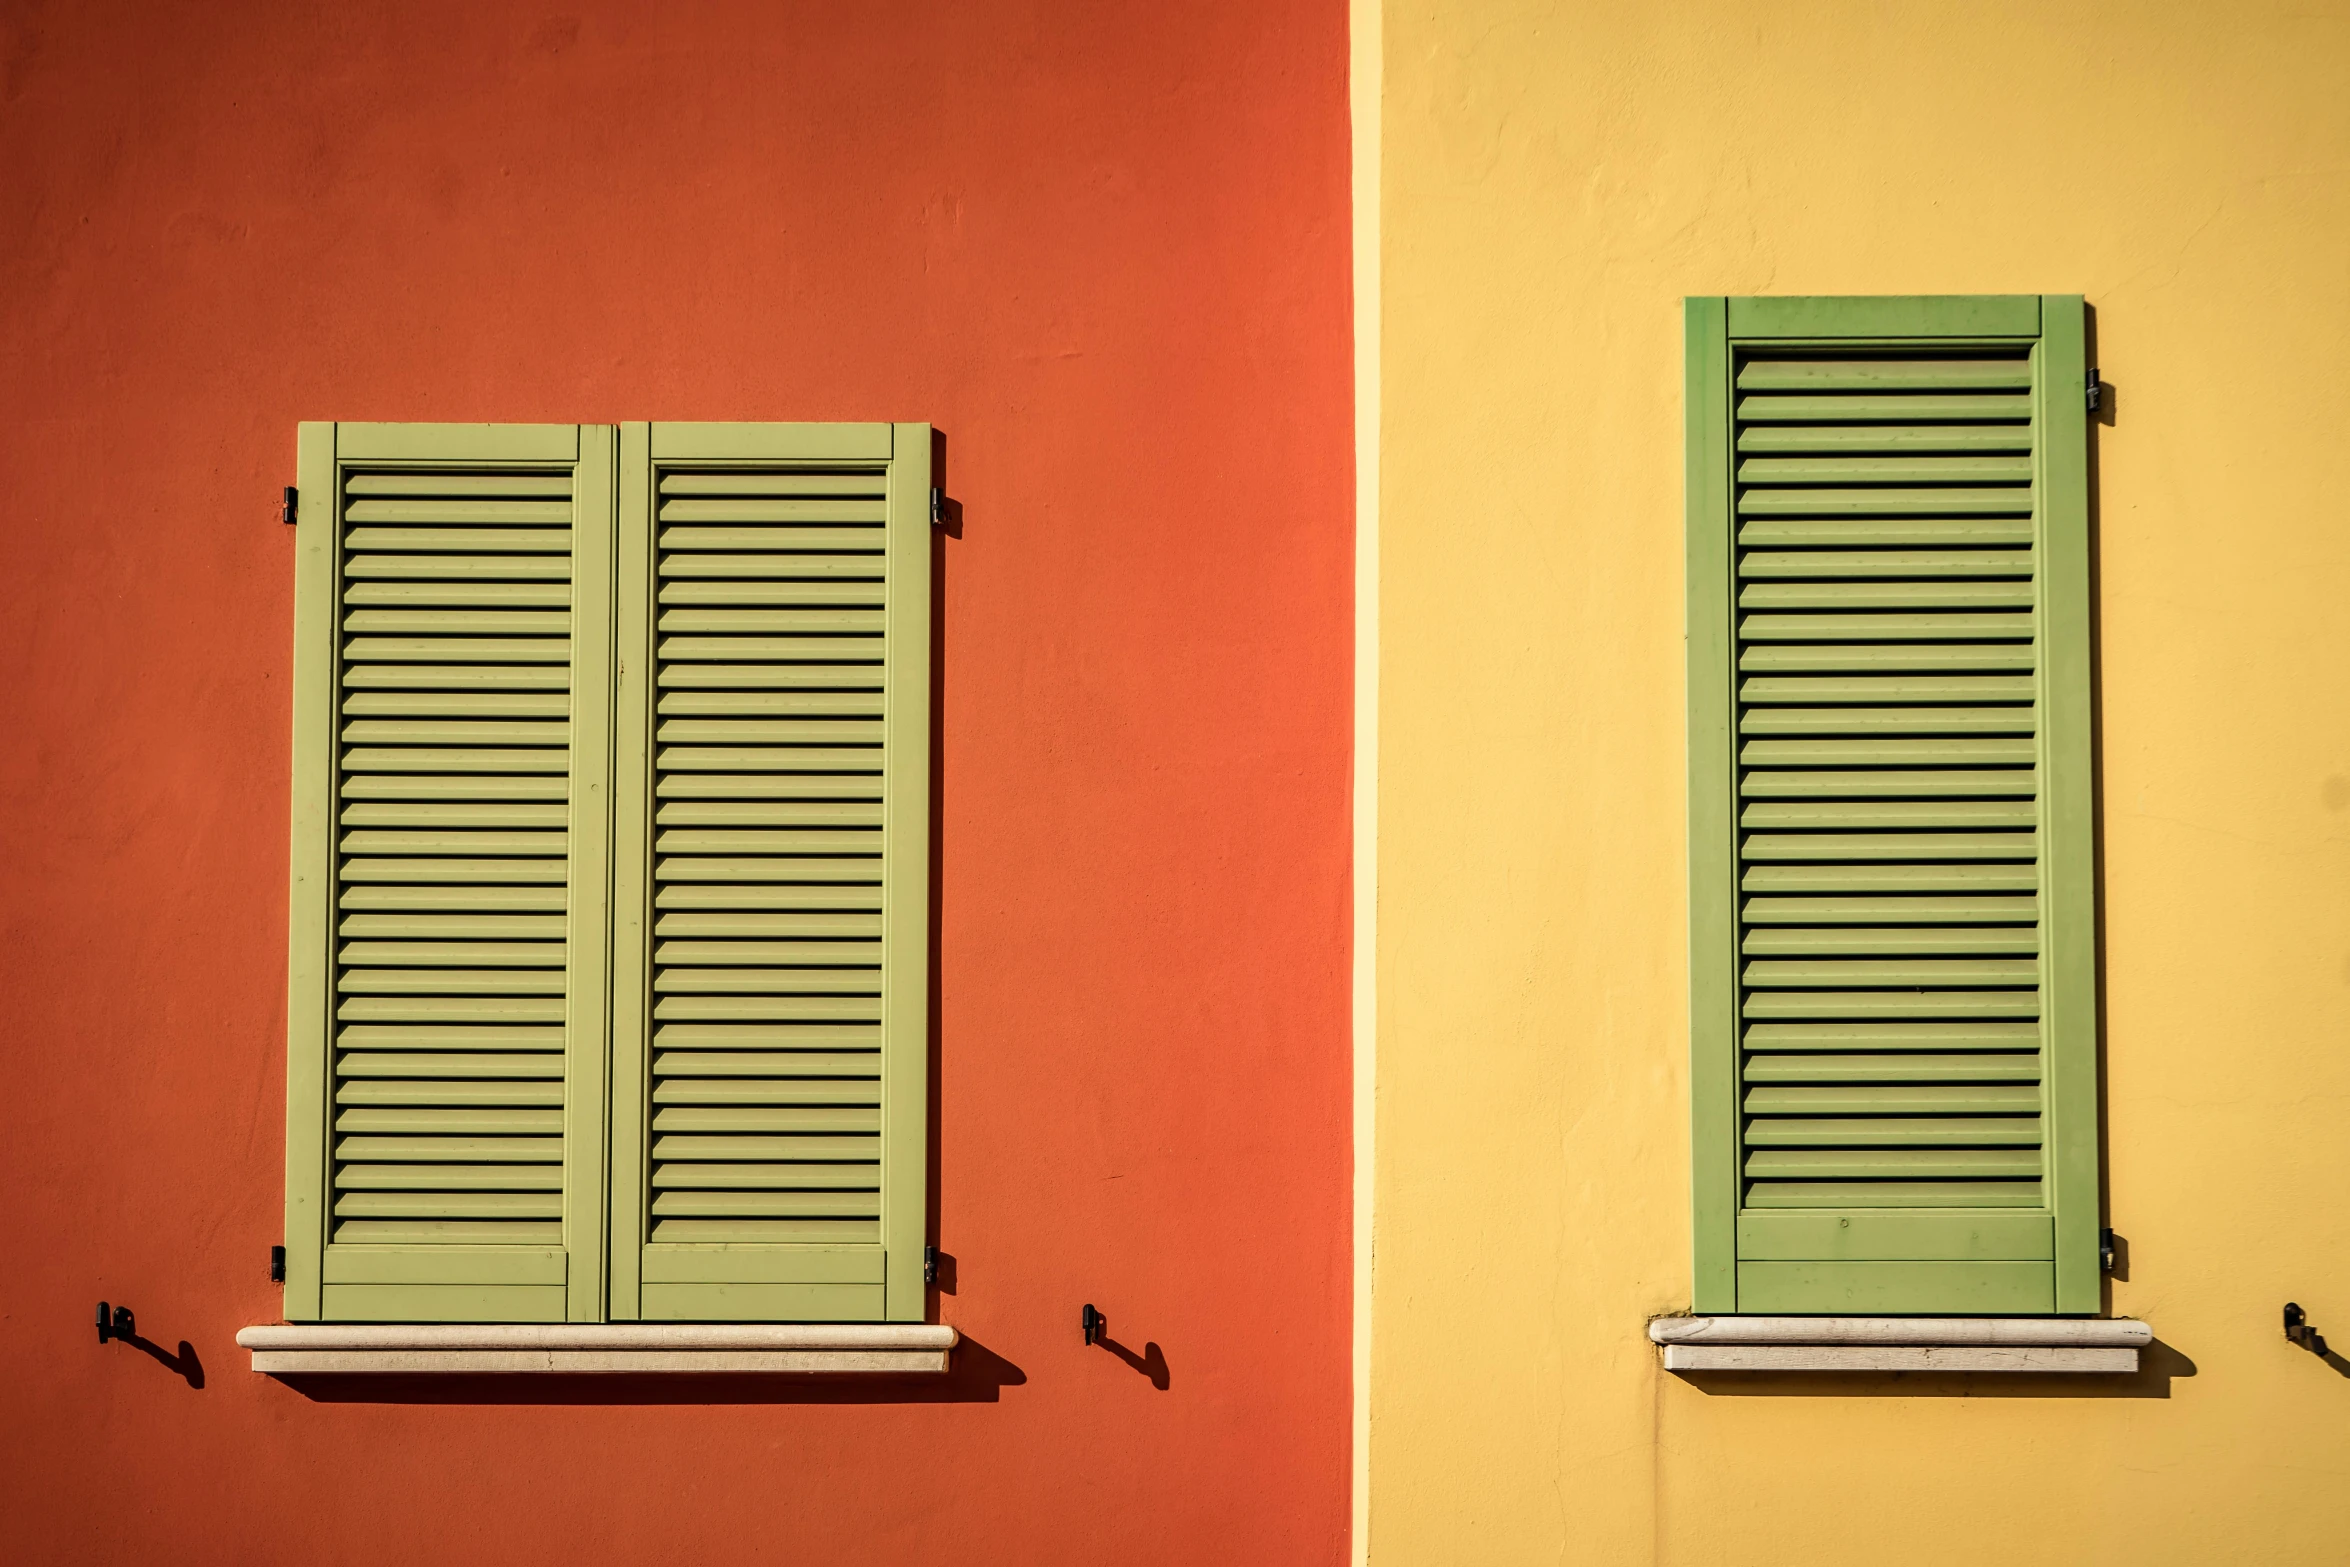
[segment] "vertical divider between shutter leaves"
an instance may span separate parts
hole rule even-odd
[[[615,1321],[641,1317],[642,1248],[646,1237],[650,946],[649,934],[653,644],[651,631],[653,474],[647,423],[633,422],[619,427],[615,629],[616,687],[613,730],[612,1020],[609,1311]]]
[[[1700,1313],[1736,1311],[1736,1230],[1739,1178],[1733,672],[1730,634],[1733,616],[1729,358],[1726,299],[1699,296],[1685,301],[1686,551],[1689,787],[1690,989],[1694,1306]]]
[[[569,830],[571,929],[566,1025],[565,1163],[564,1240],[569,1253],[567,1315],[573,1321],[601,1321],[605,1312],[606,1194],[609,1186],[608,1107],[610,1035],[611,788],[614,732],[613,619],[615,440],[612,426],[581,426],[579,457],[574,479],[574,535],[572,713],[573,775]]]
[[[299,426],[294,628],[286,1110],[287,1140],[284,1317],[290,1321],[316,1321],[322,1310],[321,1279],[328,1198],[327,1132],[332,954],[334,755],[334,704],[338,639],[336,594],[339,509],[334,424],[306,421]]]
[[[930,520],[931,428],[926,424],[896,425],[888,481],[885,716],[884,1031],[882,1238],[885,1251],[884,1316],[890,1321],[920,1321],[926,1304],[921,1261],[927,1226],[927,1181],[930,961],[930,707],[932,585]]]
[[[2043,1025],[2047,1083],[2044,1112],[2049,1130],[2048,1199],[2055,1222],[2056,1311],[2087,1314],[2100,1310],[2095,931],[2089,549],[2088,533],[2085,305],[2080,296],[2044,296],[2037,377],[2041,571],[2041,764],[2043,783]]]

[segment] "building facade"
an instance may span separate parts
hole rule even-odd
[[[202,8],[16,7],[6,24],[8,481],[17,517],[8,593],[9,1093],[3,1557],[26,1561],[949,1560],[1344,1559],[1348,1478],[1348,814],[1351,526],[1345,13],[1325,5],[1157,14],[1126,8]],[[523,1378],[307,1386],[254,1374],[237,1332],[305,1312],[268,1268],[288,1229],[289,818],[316,779],[295,752],[301,665],[330,652],[296,627],[304,544],[337,533],[335,482],[299,473],[301,427],[331,420],[355,462],[354,424],[560,426],[574,455],[634,422],[927,423],[945,525],[898,516],[933,553],[931,814],[934,965],[917,1216],[939,1259],[913,1310],[962,1334],[949,1375],[924,1381]],[[545,1267],[488,1281],[309,1279],[330,1314],[548,1315]],[[568,1234],[572,1318],[608,1314],[586,1235]],[[578,722],[568,776],[584,792],[589,617],[570,636]],[[467,525],[365,515],[364,471],[348,477],[351,569],[373,546],[357,529]],[[584,602],[597,525],[578,457],[572,582]],[[96,1299],[132,1307],[139,1344],[94,1342]],[[337,1080],[337,1174],[365,1173],[343,1119],[360,1071]],[[446,433],[384,470],[463,468]],[[539,483],[553,447],[481,447]],[[345,782],[468,774],[376,772],[345,754]],[[1087,1303],[1130,1359],[1080,1336]]]
[[[1311,4],[1260,6],[336,10],[29,7],[0,30],[11,531],[5,743],[8,1281],[0,1290],[0,1539],[24,1561],[1555,1562],[2333,1562],[2350,1539],[2349,1362],[2282,1316],[2350,1337],[2339,1114],[2350,1089],[2350,667],[2335,606],[2350,578],[2331,480],[2350,206],[2350,17],[2321,7]],[[1733,1340],[1792,1317],[1792,1369]],[[1714,1331],[1728,1363],[1659,1347]]]
[[[1376,936],[1368,1427],[1368,1538],[1373,1561],[1805,1562],[2331,1561],[2350,1537],[2338,1370],[2283,1337],[2281,1306],[2345,1299],[2339,1192],[2350,907],[2343,894],[2350,665],[2332,608],[2349,570],[2327,458],[2341,391],[2267,392],[2350,333],[2336,281],[2350,197],[2337,168],[2350,120],[2327,89],[2350,44],[2339,12],[2088,6],[1763,7],[1381,7],[1356,62],[1378,61],[1379,118],[1359,188],[1377,190],[1377,703]],[[1705,1304],[1704,1171],[1730,1158],[1698,1128],[1707,973],[1728,961],[1690,921],[1714,839],[1691,802],[1692,697],[1706,678],[1708,625],[1686,585],[1691,297],[2081,294],[2102,407],[2070,403],[2085,461],[2094,744],[2095,1167],[2117,1266],[2089,1276],[2094,1314],[2143,1320],[2156,1336],[2135,1377],[1674,1374],[1661,1369],[1643,1322]]]

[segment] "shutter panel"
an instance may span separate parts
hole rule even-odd
[[[1732,1256],[1699,1259],[1719,1308],[1749,1312],[2030,1313],[2095,1310],[2094,1054],[2087,827],[2085,485],[2078,300],[1980,301],[1760,301],[1692,302],[1692,363],[1728,386],[1691,386],[1693,438],[1691,461],[1720,467],[1691,488],[1693,990],[1701,1137],[1733,1139],[1700,1161],[1700,1203],[1730,1201],[1699,1233]],[[1720,333],[1701,361],[1694,338]]]
[[[614,1198],[614,1316],[677,1320],[919,1320],[923,1314],[929,1018],[930,434],[927,425],[654,425],[623,428],[621,728],[643,751],[622,756],[618,794],[620,970],[616,1168],[633,1171]]]
[[[603,428],[306,425],[301,511],[290,1151],[288,1317],[336,1320],[595,1320],[602,1314],[604,973],[612,439]]]

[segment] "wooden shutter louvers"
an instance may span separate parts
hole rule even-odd
[[[356,469],[342,478],[342,682],[340,692],[332,1241],[561,1243],[565,987],[567,944],[572,494],[570,472],[498,473]]]
[[[1864,301],[1844,332],[1831,301],[1693,301],[1691,518],[1693,970],[1700,1106],[1701,1153],[1700,1271],[1715,1309],[1750,1311],[2024,1312],[2082,1309],[2080,1233],[2094,1233],[2093,1108],[2087,998],[2085,547],[2081,464],[2051,447],[2081,440],[2076,337],[2050,342],[2037,298],[2018,301]],[[2047,1004],[2051,944],[2064,953],[2061,1009]]]
[[[885,475],[879,471],[661,469],[658,480],[651,1241],[879,1241]]]
[[[1736,636],[1745,1207],[2041,1207],[2031,365],[2027,353],[1743,349],[1734,360],[1738,606]]]

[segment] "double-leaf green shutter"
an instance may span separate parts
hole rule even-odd
[[[2099,1308],[2083,301],[2075,295],[1943,298],[1690,299],[1686,311],[1693,1072],[1697,1310],[1752,1313],[2087,1313]]]
[[[927,425],[457,426],[318,424],[301,429],[290,993],[286,1316],[291,1320],[914,1320],[922,1315],[927,1123],[930,579]]]

